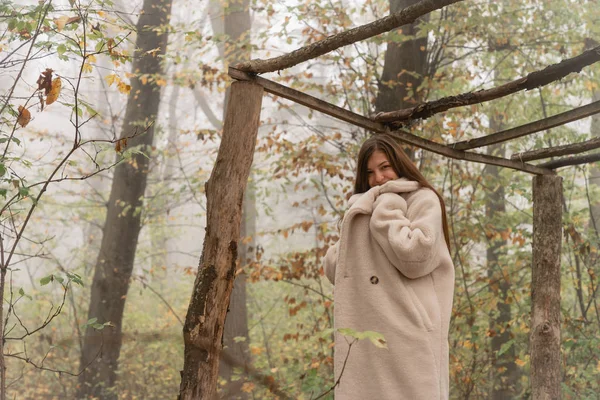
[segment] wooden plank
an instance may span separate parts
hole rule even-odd
[[[262,86],[266,92],[279,96],[341,120],[374,132],[384,132],[388,129],[385,125],[375,122],[368,118],[304,93],[264,78],[244,72],[230,66],[228,73],[231,77],[237,80],[248,81],[254,82]]]
[[[538,176],[533,177],[533,241],[532,264],[532,313],[530,337],[531,381],[532,400],[560,399],[561,395],[560,385],[562,380],[561,372],[560,325],[560,283],[561,277],[560,262],[562,231],[562,178],[558,176]]]
[[[243,198],[253,158],[259,124],[262,99],[265,94],[262,86],[249,82],[234,82],[231,87],[224,124],[223,133],[216,161],[209,180],[206,185],[207,209],[207,225],[202,254],[183,330],[184,338],[184,363],[179,398],[183,400],[202,399],[213,399],[216,395],[219,359],[222,348],[222,339],[225,319],[235,276],[238,243],[240,239],[240,228]]]
[[[403,131],[398,130],[390,132],[404,142],[426,150],[452,158],[462,160],[486,164],[495,165],[522,171],[534,174],[548,175],[555,174],[552,170],[536,166],[530,164],[512,161],[504,158],[483,154],[462,151],[424,139]]]
[[[574,121],[585,118],[600,112],[600,100],[587,105],[559,114],[517,127],[502,131],[493,134],[478,138],[471,139],[467,141],[458,142],[447,145],[459,150],[466,150],[476,148],[493,144],[517,138],[565,124]]]
[[[511,160],[526,161],[536,160],[546,158],[567,155],[577,154],[595,149],[600,147],[600,138],[595,138],[583,142],[566,145],[550,147],[551,148],[545,148],[514,154],[511,156]]]
[[[579,165],[583,164],[596,162],[600,161],[600,153],[595,153],[587,155],[568,157],[563,158],[546,162],[538,165],[538,167],[542,168],[555,169],[567,166]]]
[[[305,61],[312,59],[335,50],[341,47],[384,33],[413,22],[422,16],[444,7],[464,0],[422,0],[397,12],[367,24],[328,37],[280,56],[265,60],[257,59],[235,65],[238,69],[253,73],[263,73],[286,69]]]

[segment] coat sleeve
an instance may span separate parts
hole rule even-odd
[[[370,230],[374,238],[382,248],[387,257],[396,268],[409,279],[416,279],[431,273],[438,265],[439,249],[446,245],[443,233],[441,206],[437,195],[429,189],[421,189],[410,197],[409,203],[400,195],[393,193],[385,193],[380,195],[374,205],[374,209],[370,223]]]
[[[323,264],[325,274],[329,281],[333,284],[335,284],[336,261],[337,259],[339,244],[339,240],[332,246],[330,246],[325,256]]]

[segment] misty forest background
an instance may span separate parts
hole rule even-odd
[[[5,399],[80,398],[161,399],[177,397],[183,360],[182,329],[202,248],[205,224],[205,189],[218,149],[228,85],[227,67],[243,60],[276,56],[413,4],[415,0],[292,0],[284,1],[95,0],[0,1],[0,236],[0,256],[3,296],[2,320]],[[337,225],[351,191],[356,151],[368,133],[268,94],[264,99],[255,158],[244,205],[240,259],[224,340],[230,362],[222,362],[219,386],[222,397],[239,398],[315,398],[333,385],[332,288],[321,270],[321,258],[338,237]],[[364,115],[403,108],[421,101],[499,85],[599,45],[600,35],[600,3],[596,0],[469,0],[439,10],[402,28],[266,77]],[[516,171],[447,159],[415,149],[413,159],[446,200],[457,277],[450,340],[451,397],[457,399],[528,398],[532,212],[530,175]],[[600,242],[600,168],[593,165],[564,168],[562,283],[562,391],[565,399],[596,399],[600,390],[600,309],[598,249]],[[443,144],[480,136],[550,116],[600,99],[600,66],[595,64],[550,85],[479,105],[460,108],[414,124],[408,129]],[[600,117],[594,117],[482,150],[497,156],[600,137]]]

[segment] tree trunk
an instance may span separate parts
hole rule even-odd
[[[600,200],[590,204],[590,215],[592,222],[592,226],[596,232],[600,230]],[[596,162],[590,166],[590,174],[588,180],[590,188],[600,186],[600,168]],[[591,127],[591,137],[600,137],[600,114],[596,114],[592,116]],[[593,101],[600,101],[600,91],[597,90],[593,92]]]
[[[242,209],[244,194],[253,158],[259,123],[263,92],[263,87],[249,82],[234,82],[231,87],[221,143],[216,162],[206,187],[207,205],[207,225],[203,251],[183,331],[184,337],[184,365],[180,390],[180,399],[211,399],[215,397],[219,362],[223,336],[224,324],[235,275]]]
[[[223,352],[227,353],[228,357],[221,360],[219,371],[219,376],[227,382],[223,390],[222,398],[231,399],[245,399],[249,396],[241,389],[247,375],[248,368],[251,364],[251,358],[249,350],[249,336],[247,310],[247,296],[246,287],[247,275],[243,272],[236,276],[229,304],[229,308],[225,322],[223,341],[224,348]],[[256,209],[253,186],[250,181],[244,199],[240,235],[243,240],[240,241],[238,254],[239,266],[242,267],[251,261],[255,241]],[[233,380],[236,368],[241,375],[241,379]],[[236,340],[237,337],[244,340]]]
[[[251,363],[251,358],[249,350],[249,339],[247,309],[246,274],[242,272],[236,275],[225,322],[223,340],[223,352],[228,355],[220,361],[219,376],[227,382],[223,390],[223,398],[232,399],[248,399],[248,394],[241,389],[247,375],[248,367]],[[250,59],[251,48],[249,38],[251,26],[251,20],[249,10],[249,0],[231,0],[223,10],[224,18],[224,33],[228,37],[227,46],[223,50],[223,57],[226,63],[230,65]],[[239,243],[238,251],[239,267],[246,265],[252,257],[251,252],[254,242],[256,219],[256,209],[254,185],[249,184],[245,195],[242,209],[241,238],[251,238]],[[227,89],[224,103],[227,104],[231,89]],[[236,368],[241,375],[240,379],[234,380]],[[236,340],[237,337],[244,340]]]
[[[490,399],[502,400],[516,397],[519,375],[519,371],[515,362],[515,350],[514,346],[502,354],[498,356],[498,351],[512,338],[511,329],[508,325],[512,318],[511,305],[506,301],[512,284],[505,279],[500,262],[500,257],[506,257],[505,247],[508,241],[498,238],[491,237],[488,242],[487,251],[487,264],[489,280],[497,282],[497,286],[490,286],[494,296],[498,299],[498,307],[494,310],[495,314],[490,320],[490,330],[493,334],[491,340],[492,361],[491,394]],[[485,181],[494,186],[492,190],[486,191],[486,224],[491,224],[493,234],[505,230],[509,227],[503,222],[506,212],[504,187],[500,180],[500,167],[488,164],[485,168]],[[496,144],[488,147],[488,155],[505,157],[505,149],[503,144]],[[495,133],[503,128],[497,116],[491,116],[490,121],[490,130]]]
[[[78,398],[94,396],[104,399],[117,399],[114,388],[122,338],[122,321],[125,302],[133,267],[136,248],[141,225],[140,217],[148,170],[148,157],[136,153],[129,161],[119,164],[115,169],[101,246],[96,265],[92,284],[88,318],[97,318],[98,323],[110,322],[113,326],[98,331],[88,326],[86,330],[81,358],[81,368],[87,367],[79,378]],[[145,0],[137,25],[136,49],[132,69],[137,75],[143,74],[156,75],[162,73],[161,56],[166,53],[167,32],[160,34],[148,28],[168,24],[171,10],[171,0]],[[152,82],[143,83],[135,77],[131,79],[131,90],[128,99],[121,137],[129,137],[135,132],[139,135],[128,140],[128,147],[140,146],[141,151],[147,152],[153,143],[154,125],[149,125],[157,116],[160,98],[160,88]],[[146,53],[159,47],[157,54]],[[141,126],[150,126],[145,132]]]
[[[530,339],[532,400],[549,400],[560,399],[561,368],[560,337],[560,263],[562,228],[562,178],[558,176],[546,175],[533,177],[533,206],[534,210],[533,221],[532,310],[532,317]]]
[[[392,111],[416,105],[419,100],[417,89],[421,84],[426,71],[427,47],[427,37],[409,39],[400,43],[394,42],[388,42],[384,60],[384,68],[378,85],[379,89],[375,104],[376,113]],[[390,0],[390,14],[399,11],[418,2],[418,0]],[[413,23],[400,28],[403,35],[411,36],[417,34],[417,28],[422,18]]]
[[[375,104],[375,113],[388,112],[414,106],[421,100],[417,90],[423,81],[423,77],[427,69],[427,37],[409,39],[400,43],[391,41],[387,43],[383,70],[378,85],[378,92]],[[390,0],[390,15],[418,2],[418,0]],[[419,23],[429,17],[425,16],[420,19],[399,29],[406,36],[416,35]],[[414,160],[414,155],[412,149],[404,148],[409,157]]]

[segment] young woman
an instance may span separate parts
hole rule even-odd
[[[454,268],[449,249],[449,237],[444,202],[402,150],[396,140],[389,134],[379,134],[368,139],[361,147],[358,158],[354,194],[349,201],[349,207],[342,221],[340,240],[328,250],[324,262],[325,275],[334,285],[334,328],[350,328],[356,331],[374,331],[383,334],[388,348],[379,348],[366,340],[355,342],[349,350],[349,344],[352,340],[335,331],[335,378],[342,377],[335,389],[335,397],[340,400],[355,399],[431,400],[449,398],[448,332],[453,300]]]

